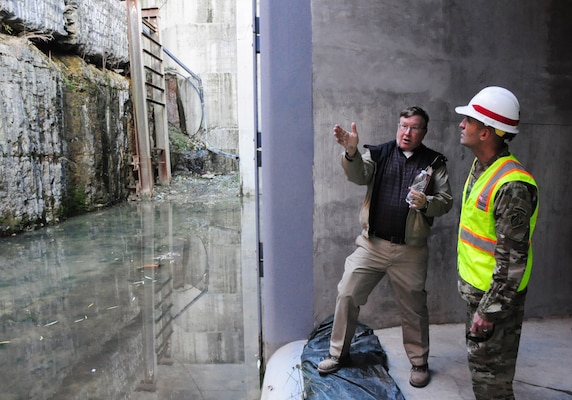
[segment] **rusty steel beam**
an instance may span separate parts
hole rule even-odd
[[[143,51],[141,42],[142,22],[140,6],[138,0],[126,0],[128,31],[130,66],[131,83],[133,102],[138,159],[140,191],[141,196],[151,196],[153,189],[153,171],[151,159],[150,140],[146,98],[145,85],[145,79],[143,61]]]

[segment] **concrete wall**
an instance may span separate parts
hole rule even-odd
[[[567,22],[572,14],[572,5],[564,1],[539,2],[527,0],[518,3],[485,1],[461,2],[434,0],[419,2],[411,0],[367,0],[356,2],[341,0],[312,0],[314,148],[314,306],[315,324],[333,312],[337,283],[341,277],[345,257],[354,250],[353,242],[359,231],[358,214],[365,190],[346,181],[338,159],[342,148],[334,141],[331,131],[334,123],[348,127],[352,121],[357,121],[361,144],[377,144],[394,138],[399,111],[409,105],[421,105],[432,117],[425,143],[447,155],[455,206],[449,214],[437,219],[430,242],[431,254],[428,286],[431,323],[461,321],[465,309],[456,291],[456,236],[462,187],[474,155],[459,144],[459,116],[454,113],[454,106],[467,103],[478,90],[489,85],[505,86],[516,94],[521,104],[521,134],[509,145],[512,151],[536,177],[541,191],[540,212],[534,240],[535,261],[526,310],[527,317],[571,314],[572,310],[572,271],[569,267],[572,253],[568,244],[572,238],[572,208],[565,202],[571,195],[570,153],[572,149],[571,123],[568,117],[572,108],[572,50],[568,43],[572,28]],[[382,282],[373,292],[367,305],[362,308],[361,319],[375,328],[400,324],[388,282]]]
[[[252,16],[252,3],[248,4],[240,0],[203,0],[195,2],[180,0],[161,1],[157,0],[141,0],[141,7],[160,7],[160,26],[163,45],[189,68],[194,73],[200,77],[204,90],[204,114],[206,131],[202,131],[195,137],[204,141],[208,146],[232,154],[240,156],[239,152],[238,101],[238,83],[237,46],[241,43],[238,39],[245,39],[244,24],[237,28],[237,14],[247,12],[246,17]],[[190,106],[187,113],[189,133],[193,134],[201,116],[192,105],[190,101],[186,101]],[[189,75],[165,56],[167,63],[166,68],[174,68],[185,76]],[[245,159],[253,165],[252,156],[254,146],[251,146],[250,153]],[[252,18],[247,18],[246,29],[252,25]],[[249,192],[253,191],[253,183],[248,182]],[[195,92],[189,89],[189,95],[197,97]],[[254,174],[251,168],[249,175]]]

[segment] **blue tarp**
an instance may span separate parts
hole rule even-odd
[[[317,327],[310,335],[301,357],[305,389],[308,400],[339,400],[343,399],[362,400],[405,400],[399,388],[388,372],[387,356],[373,330],[365,325],[358,324],[355,334],[352,340],[349,359],[339,371],[325,375],[317,372],[317,364],[328,354],[333,318],[329,317]]]

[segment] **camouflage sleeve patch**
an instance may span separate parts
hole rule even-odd
[[[495,205],[494,209],[496,224],[497,235],[502,235],[513,241],[523,243],[529,241],[530,219],[534,211],[535,203],[528,185],[522,182],[509,182],[501,187],[495,199]]]

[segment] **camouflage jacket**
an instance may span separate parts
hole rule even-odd
[[[524,295],[524,293],[516,293],[524,273],[528,258],[530,219],[536,209],[538,201],[538,195],[536,187],[518,181],[514,181],[505,184],[500,188],[494,201],[493,210],[496,222],[497,240],[495,251],[496,263],[489,291],[483,292],[459,278],[458,286],[459,292],[464,300],[474,305],[478,304],[477,313],[487,321],[493,322],[503,319],[511,308],[511,304],[516,296]],[[467,189],[469,193],[475,182],[482,173],[499,158],[510,154],[507,144],[501,151],[484,165],[477,161],[471,172]]]

